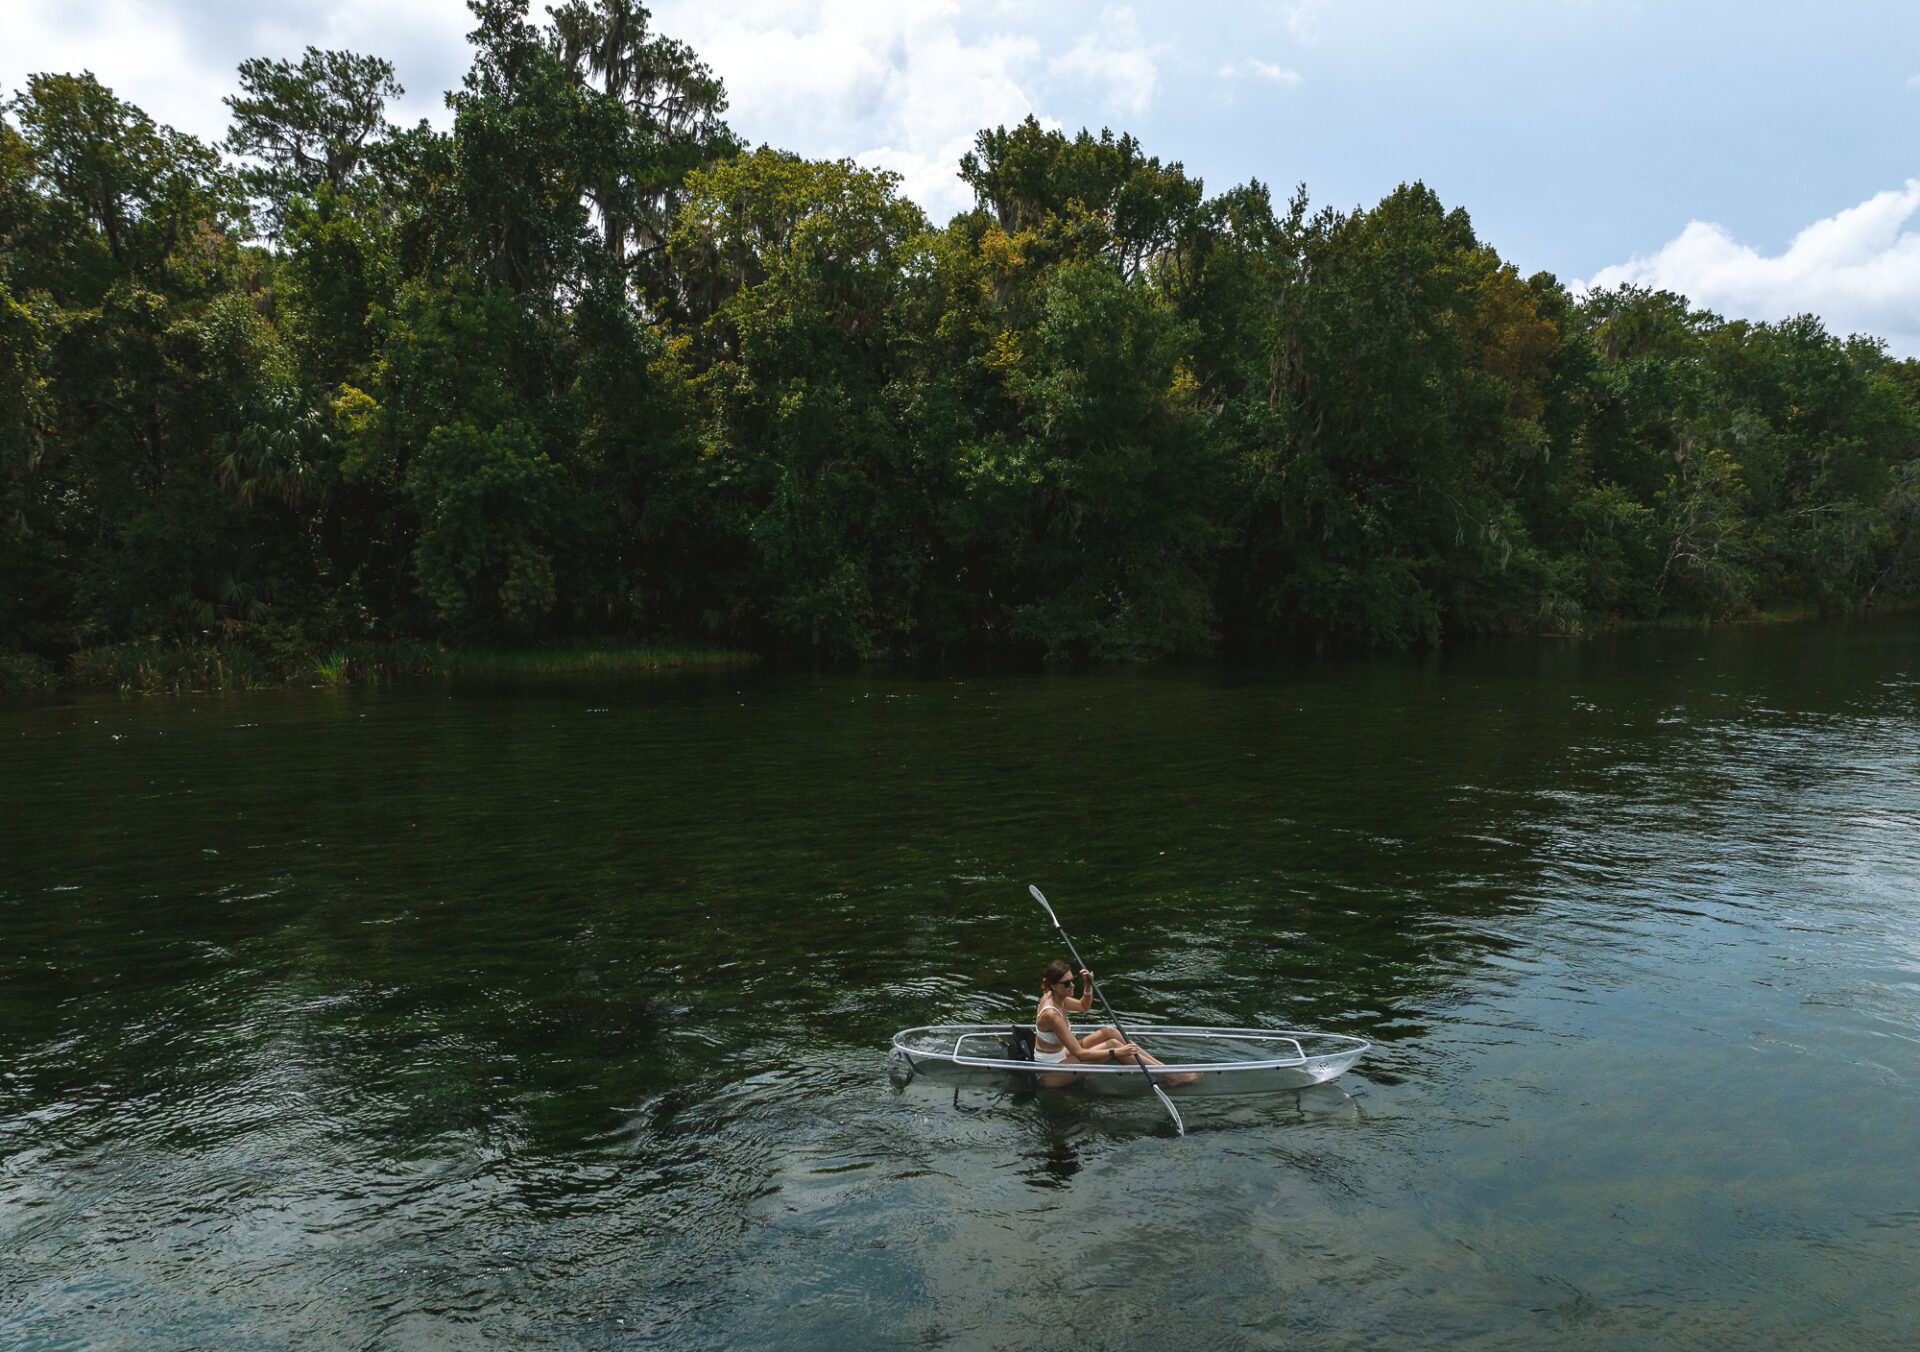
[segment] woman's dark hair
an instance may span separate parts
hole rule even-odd
[[[1050,989],[1052,985],[1070,977],[1073,971],[1066,962],[1056,959],[1048,964],[1043,973],[1043,984],[1045,989]]]

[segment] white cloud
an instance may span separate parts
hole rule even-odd
[[[1248,80],[1269,82],[1288,89],[1297,88],[1303,83],[1303,78],[1296,70],[1256,58],[1228,62],[1218,68],[1217,76],[1219,83],[1213,93],[1222,104],[1232,103],[1238,82]]]
[[[657,0],[651,7],[655,29],[688,42],[725,81],[732,103],[728,118],[742,137],[818,156],[844,156],[901,173],[904,190],[938,220],[972,203],[956,169],[980,129],[1040,115],[1044,125],[1061,125],[1040,110],[1049,104],[1074,108],[1073,124],[1090,115],[1138,117],[1154,104],[1162,74],[1131,10],[1002,0],[984,6],[951,0]],[[156,118],[213,141],[225,134],[235,66],[249,56],[292,57],[308,44],[380,55],[394,61],[409,96],[389,114],[402,123],[423,116],[445,126],[443,91],[458,88],[471,58],[465,38],[474,21],[463,0],[331,0],[325,7],[288,0],[61,0],[57,3],[0,3],[0,91],[18,90],[30,72],[91,70],[118,93]]]
[[[1285,23],[1290,33],[1296,41],[1306,44],[1316,42],[1320,35],[1319,21],[1322,13],[1327,7],[1327,0],[1280,0],[1274,7]]]
[[[1141,117],[1154,104],[1162,83],[1158,62],[1131,9],[1043,6],[1021,0],[982,5],[945,0],[732,0],[657,0],[651,7],[657,28],[690,43],[725,81],[732,101],[729,119],[740,135],[818,156],[845,156],[902,173],[904,190],[938,221],[971,204],[971,194],[957,178],[957,164],[980,130],[1038,115],[1044,126],[1060,124],[1040,111],[1057,97],[1068,106],[1103,108],[1108,116]]]
[[[728,119],[742,136],[818,156],[845,156],[902,174],[904,191],[938,220],[971,204],[971,195],[956,176],[957,164],[982,127],[1015,123],[1036,109],[1029,89],[1041,62],[1041,47],[1032,37],[995,32],[968,38],[954,21],[962,8],[952,0],[903,5],[884,0],[744,0],[721,6],[702,0],[663,0],[652,7],[657,28],[690,43],[725,81],[732,104]]]
[[[1920,355],[1920,232],[1906,228],[1920,208],[1920,179],[1909,179],[1903,190],[1889,190],[1803,229],[1783,253],[1770,257],[1738,241],[1721,225],[1695,221],[1655,254],[1601,270],[1586,286],[1603,287],[1632,283],[1685,294],[1694,303],[1732,317],[1774,322],[1803,312],[1818,315],[1836,334],[1866,333],[1882,337],[1897,356]]]
[[[1066,53],[1050,62],[1050,73],[1101,87],[1103,101],[1112,109],[1142,116],[1152,106],[1158,83],[1158,67],[1142,41],[1131,9],[1107,10],[1097,31],[1084,34]]]
[[[325,8],[236,0],[64,0],[60,3],[0,4],[0,90],[22,90],[30,73],[90,70],[119,96],[141,107],[156,119],[213,141],[224,135],[229,118],[221,97],[234,91],[234,68],[248,56],[295,57],[308,44],[378,55],[393,61],[409,95],[389,113],[398,121],[426,116],[445,123],[442,91],[457,86],[469,58],[464,37],[474,21],[462,0],[336,0]]]
[[[1051,77],[1092,84],[1119,108],[1138,108],[1154,87],[1152,62],[1129,50],[1130,14],[1065,16],[1024,3],[965,8],[955,0],[730,0],[659,0],[651,6],[655,29],[689,42],[726,82],[732,104],[728,119],[743,136],[817,156],[845,156],[902,173],[905,191],[939,220],[971,201],[955,170],[978,130],[1034,114]],[[308,44],[380,55],[393,60],[409,96],[389,114],[401,122],[425,116],[445,126],[443,91],[458,88],[471,56],[464,36],[475,23],[463,0],[333,0],[325,7],[282,0],[62,0],[58,3],[0,3],[0,92],[18,90],[30,72],[90,69],[119,94],[161,120],[214,141],[229,123],[222,96],[233,92],[237,62],[251,56],[295,57]],[[1054,73],[1046,59],[1054,51],[1067,53]]]
[[[1302,81],[1302,77],[1297,71],[1263,60],[1250,58],[1244,63],[1249,72],[1258,77],[1287,86],[1298,86]]]

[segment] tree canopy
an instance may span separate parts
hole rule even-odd
[[[888,172],[742,145],[726,125],[723,84],[633,0],[570,0],[537,23],[522,0],[474,0],[473,61],[445,132],[386,120],[399,86],[382,58],[321,50],[240,64],[229,135],[217,148],[158,124],[85,73],[32,75],[0,118],[0,648],[45,655],[135,638],[287,645],[407,638],[520,645],[576,636],[700,636],[819,659],[969,652],[1128,659],[1350,645],[1395,648],[1487,631],[1566,632],[1670,616],[1725,618],[1790,604],[1836,610],[1920,596],[1920,367],[1805,316],[1774,325],[1722,320],[1671,294],[1628,288],[1575,295],[1550,275],[1523,277],[1425,185],[1407,183],[1370,208],[1318,209],[1250,182],[1209,198],[1200,180],[1115,132],[990,127],[955,168],[977,204],[944,224],[929,222]]]

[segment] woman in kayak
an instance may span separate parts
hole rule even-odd
[[[1036,1017],[1034,1061],[1051,1064],[1074,1063],[1123,1064],[1157,1066],[1164,1064],[1124,1039],[1116,1028],[1109,1025],[1084,1036],[1076,1036],[1069,1025],[1068,1012],[1085,1012],[1093,1006],[1093,974],[1085,968],[1078,973],[1085,983],[1084,994],[1074,997],[1074,975],[1066,963],[1055,959],[1043,972],[1043,990]]]

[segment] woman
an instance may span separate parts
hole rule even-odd
[[[1118,1030],[1109,1025],[1082,1037],[1072,1032],[1068,1012],[1084,1012],[1092,1007],[1094,976],[1087,968],[1078,974],[1085,982],[1084,994],[1075,998],[1073,972],[1066,963],[1055,959],[1043,972],[1043,988],[1035,1022],[1036,1037],[1034,1061],[1049,1064],[1120,1064],[1158,1066],[1164,1064],[1122,1037]]]

